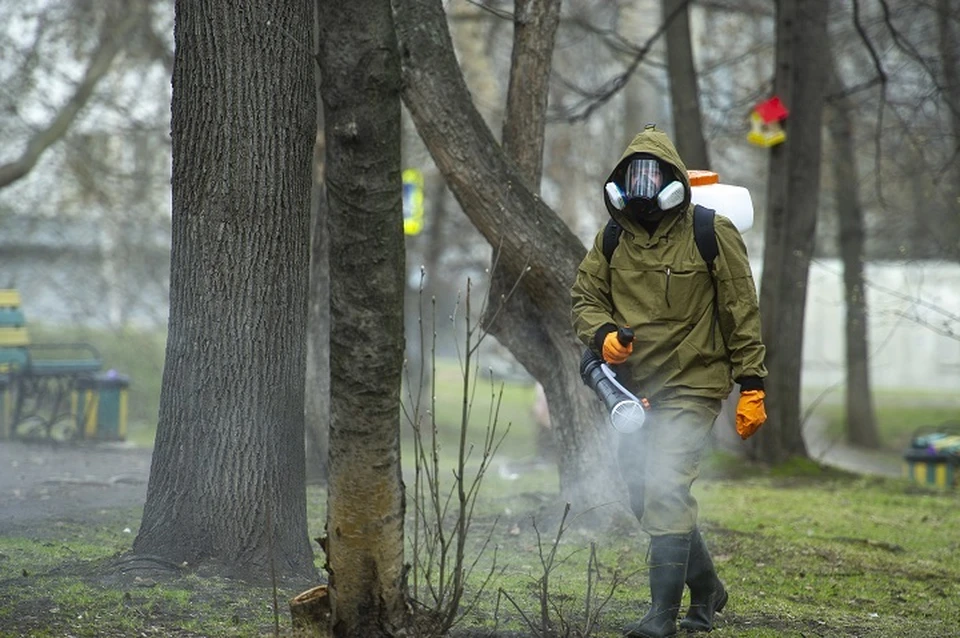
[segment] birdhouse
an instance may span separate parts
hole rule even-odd
[[[781,124],[790,113],[777,96],[775,96],[765,101],[760,103],[755,107],[750,116],[751,130],[747,136],[748,142],[764,147],[772,147],[785,141],[786,136]]]

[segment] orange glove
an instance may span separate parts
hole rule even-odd
[[[605,362],[616,365],[625,362],[628,357],[632,352],[633,346],[632,341],[626,345],[621,344],[618,338],[618,333],[615,331],[606,335],[603,342],[602,355]]]
[[[765,392],[761,390],[748,390],[742,392],[737,406],[736,419],[736,429],[741,438],[745,440],[754,434],[767,419],[764,404]]]

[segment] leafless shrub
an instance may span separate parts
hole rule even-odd
[[[598,628],[600,616],[619,586],[636,573],[622,574],[618,568],[614,570],[607,583],[600,584],[604,577],[604,571],[597,555],[597,546],[595,542],[590,543],[585,577],[586,583],[582,610],[566,609],[566,602],[572,598],[556,590],[552,583],[552,576],[558,567],[581,552],[583,548],[576,549],[563,557],[557,557],[562,538],[569,529],[576,517],[567,522],[571,506],[567,503],[557,529],[557,533],[549,546],[545,547],[542,535],[534,519],[533,527],[536,534],[541,572],[534,584],[538,603],[536,616],[525,611],[513,596],[502,588],[498,588],[497,609],[496,615],[499,623],[500,600],[505,599],[519,615],[525,625],[536,638],[590,638]]]
[[[479,378],[476,351],[488,333],[478,325],[471,324],[471,282],[468,278],[465,300],[465,335],[463,351],[459,351],[462,377],[458,448],[450,485],[442,477],[436,406],[436,300],[431,300],[430,366],[428,407],[424,409],[425,364],[420,366],[419,382],[408,383],[408,400],[404,405],[404,417],[413,431],[415,470],[412,500],[414,505],[411,574],[411,597],[419,637],[443,636],[471,611],[497,571],[497,555],[494,547],[492,562],[473,596],[465,602],[465,583],[471,576],[488,550],[497,520],[486,533],[472,558],[467,556],[474,511],[481,483],[509,429],[500,427],[499,413],[503,392],[503,383],[497,389],[490,373],[491,402],[482,444],[479,449],[479,465],[468,467],[475,450],[466,438]],[[422,304],[424,273],[421,272],[420,299],[420,343],[422,361],[425,346]]]

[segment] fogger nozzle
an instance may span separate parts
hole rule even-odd
[[[593,389],[608,410],[611,424],[617,431],[624,433],[631,433],[640,429],[645,421],[645,411],[641,401],[628,392],[623,386],[616,382],[615,375],[599,356],[591,350],[587,349],[582,356],[580,367],[580,374],[584,384]]]

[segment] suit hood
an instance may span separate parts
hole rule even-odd
[[[649,154],[672,167],[675,179],[681,181],[684,187],[684,201],[674,210],[669,212],[663,219],[671,221],[688,210],[691,200],[691,188],[686,167],[670,138],[653,124],[648,124],[630,143],[604,183],[615,181],[622,184],[622,179],[628,160],[638,154]],[[621,211],[614,208],[604,189],[602,196],[608,213],[622,227],[635,234],[640,230],[640,226]]]

